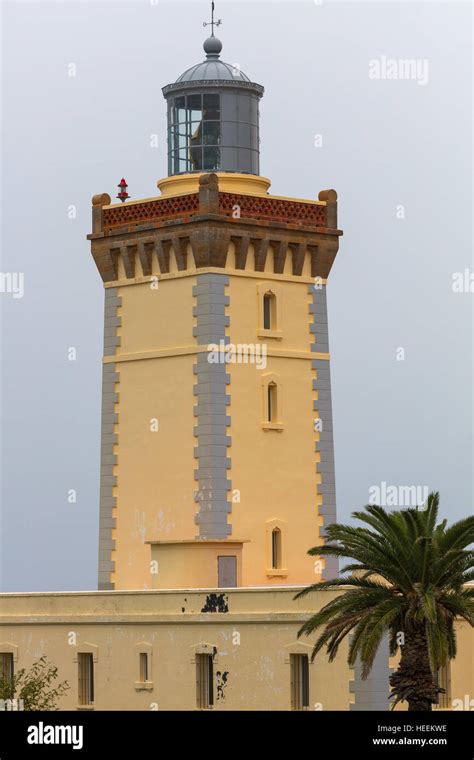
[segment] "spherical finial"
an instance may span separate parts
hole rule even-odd
[[[218,58],[222,48],[222,43],[216,36],[211,36],[205,40],[203,47],[207,57],[210,58]]]

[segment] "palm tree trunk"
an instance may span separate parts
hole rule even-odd
[[[430,665],[426,632],[424,625],[418,625],[405,632],[405,643],[401,648],[401,657],[398,669],[390,677],[390,684],[397,700],[408,701],[408,711],[431,711],[433,703],[437,702],[437,691]]]

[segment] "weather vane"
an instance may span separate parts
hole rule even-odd
[[[205,27],[209,25],[211,25],[212,29],[212,35],[210,36],[214,36],[214,26],[218,26],[222,24],[222,20],[220,18],[216,21],[214,21],[214,2],[212,2],[211,5],[212,11],[211,22],[203,22],[203,27]]]

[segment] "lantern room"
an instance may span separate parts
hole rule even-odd
[[[168,108],[168,175],[209,172],[234,172],[259,175],[259,101],[265,91],[262,86],[252,82],[237,65],[231,65],[219,60],[223,44],[213,34],[204,43],[205,60],[185,71],[175,82],[162,89]]]

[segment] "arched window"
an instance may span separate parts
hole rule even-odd
[[[275,329],[276,325],[276,298],[274,294],[270,292],[264,294],[263,301],[263,328],[266,330],[270,330]]]
[[[277,386],[275,382],[270,382],[267,387],[267,412],[268,422],[273,422],[277,421]]]
[[[281,546],[281,530],[278,528],[274,528],[272,531],[272,569],[276,569],[281,568],[281,559],[282,555]]]

